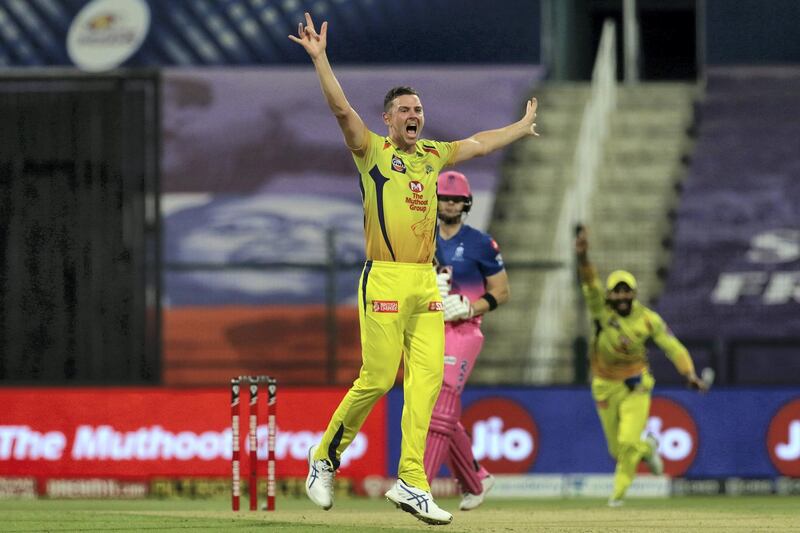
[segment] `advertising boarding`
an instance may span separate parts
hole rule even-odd
[[[61,484],[77,479],[96,484],[93,490],[115,491],[117,482],[148,482],[165,479],[215,479],[223,482],[221,491],[230,486],[232,448],[230,390],[220,387],[196,389],[142,388],[3,388],[0,396],[0,494],[29,490],[38,482],[40,493],[56,494]],[[800,476],[800,396],[795,389],[719,389],[704,395],[664,386],[654,394],[646,429],[657,438],[668,478],[691,480],[725,480],[726,490],[748,490],[753,479],[783,487]],[[547,485],[551,494],[563,495],[578,489],[568,483],[606,483],[597,476],[610,476],[614,470],[589,391],[583,388],[472,388],[464,392],[462,422],[471,435],[475,459],[495,475],[512,479],[515,483]],[[318,442],[335,408],[345,393],[345,388],[278,388],[275,449],[277,480],[304,480],[307,473],[308,447]],[[403,390],[395,389],[377,404],[343,457],[337,480],[391,479],[398,470]],[[257,453],[261,479],[266,471],[267,439],[266,397],[260,394]],[[249,465],[247,393],[242,393],[240,417],[241,473],[246,480]],[[447,478],[446,467],[439,475]]]

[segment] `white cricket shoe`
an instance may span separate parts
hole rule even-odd
[[[396,483],[385,493],[385,497],[394,504],[398,508],[410,513],[420,520],[432,525],[446,525],[451,523],[453,518],[452,514],[441,509],[434,501],[430,492],[424,491],[406,484],[403,480],[398,479]]]
[[[624,501],[622,499],[618,499],[610,498],[608,501],[608,507],[615,508],[621,507],[624,505]]]
[[[495,485],[495,478],[491,475],[489,475],[481,481],[482,485],[482,491],[480,494],[464,493],[458,509],[465,511],[471,510],[476,508],[482,504],[487,494]]]
[[[651,433],[648,433],[645,440],[650,446],[652,451],[649,455],[644,457],[644,459],[651,473],[655,475],[662,475],[664,471],[664,465],[658,451],[659,443],[655,436]]]
[[[312,460],[318,445],[314,445],[309,449],[308,456],[309,471],[306,482],[306,492],[309,498],[317,505],[321,507],[325,510],[329,510],[333,505],[333,482],[335,475],[335,470],[332,465],[327,459]]]

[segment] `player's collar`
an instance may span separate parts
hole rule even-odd
[[[462,222],[460,227],[458,231],[451,236],[449,237],[442,237],[440,233],[438,237],[445,241],[449,242],[458,237],[465,231],[466,224]]]
[[[413,154],[401,150],[398,146],[389,135],[385,135],[385,142],[390,144],[398,154],[409,156],[421,156],[425,154],[421,147],[419,140],[415,142],[415,153]]]

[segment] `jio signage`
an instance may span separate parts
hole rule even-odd
[[[654,435],[659,442],[658,452],[663,460],[665,474],[675,477],[684,475],[692,464],[695,458],[699,444],[698,431],[694,420],[687,410],[673,400],[661,397],[654,397],[651,403],[650,414],[645,431]]]
[[[782,475],[792,477],[800,477],[800,399],[795,399],[782,406],[773,417],[769,425],[766,442],[768,454],[775,467]]]
[[[491,472],[498,473],[523,473],[529,471],[535,462],[538,449],[538,430],[535,420],[525,407],[513,400],[500,397],[492,397],[479,400],[470,405],[462,414],[462,423],[472,437],[474,458]]]
[[[657,386],[644,432],[655,434],[667,476],[694,478],[740,478],[800,477],[800,395],[797,387],[778,389],[721,388],[702,395],[682,388]],[[461,421],[471,438],[474,458],[492,473],[573,474],[614,473],[615,461],[610,457],[598,415],[588,387],[487,388],[467,386],[461,398],[464,406]],[[389,394],[387,429],[387,471],[394,476],[400,453],[400,420],[402,416],[403,394],[399,389]]]

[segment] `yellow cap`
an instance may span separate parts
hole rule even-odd
[[[629,272],[622,270],[616,270],[609,275],[607,279],[606,286],[607,290],[611,291],[620,283],[624,283],[630,287],[633,291],[637,289],[637,283],[635,277]]]

